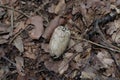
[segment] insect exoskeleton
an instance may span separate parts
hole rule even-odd
[[[50,51],[50,55],[55,58],[57,58],[61,56],[64,52],[68,45],[70,39],[70,35],[71,35],[70,31],[67,26],[58,26],[54,31],[52,36],[50,40],[49,47]]]

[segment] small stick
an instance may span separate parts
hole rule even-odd
[[[16,63],[12,62],[11,60],[4,56],[2,58],[6,60],[15,66],[16,66]]]
[[[0,5],[0,7],[6,8],[12,10],[13,10],[27,17],[28,18],[29,18],[31,17],[21,11],[14,9],[8,6],[2,5]]]

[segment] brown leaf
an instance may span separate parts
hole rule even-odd
[[[45,43],[43,43],[42,42],[41,47],[45,52],[49,52],[49,44]]]
[[[2,48],[0,48],[0,58],[4,56],[5,54],[4,49]]]
[[[66,70],[67,72],[67,70],[69,66],[69,62],[72,55],[73,57],[73,53],[66,53],[64,56],[64,57],[63,61],[59,64],[59,69],[58,67],[59,74],[63,74]]]
[[[47,62],[46,60],[44,64],[45,66],[49,71],[53,71],[57,73],[58,73],[59,63],[60,65],[61,61],[57,61],[49,60]]]
[[[24,48],[22,38],[19,36],[15,38],[17,39],[14,40],[14,44],[15,46],[21,53],[24,52]]]
[[[0,70],[0,80],[3,80],[7,73],[8,75],[9,72],[9,70],[8,66],[2,66]]]
[[[0,34],[8,33],[9,31],[9,26],[5,24],[1,23],[0,24]]]
[[[20,30],[25,28],[25,25],[23,21],[20,22],[19,21],[15,29],[14,30],[14,34],[15,34],[20,31]]]
[[[36,59],[37,57],[34,53],[30,52],[25,52],[24,55],[24,57],[27,57],[31,59]]]
[[[27,22],[31,22],[28,24],[33,24],[34,25],[34,29],[31,30],[29,35],[31,35],[29,36],[33,39],[39,39],[43,33],[44,32],[43,21],[42,17],[38,16],[34,16],[30,18],[30,20],[29,18]]]
[[[60,63],[59,67],[58,71],[59,69],[59,74],[62,74],[68,69],[69,65],[67,62],[67,59],[66,61],[64,60]],[[65,66],[64,67],[64,65],[65,65]]]
[[[3,44],[8,42],[9,41],[3,38],[0,38],[0,44]]]
[[[82,71],[80,78],[87,80],[88,79],[89,80],[93,80],[93,78],[97,75],[95,73],[91,72]]]
[[[0,3],[3,4],[8,4],[9,2],[9,0],[0,0]]]
[[[74,46],[74,49],[78,52],[82,52],[83,50],[82,44],[83,45],[82,43],[78,43],[78,44]]]
[[[25,76],[24,69],[23,71],[24,63],[24,59],[21,57],[16,57],[15,59],[16,63],[16,67],[19,74],[19,75],[24,76]]]
[[[63,11],[64,11],[65,7],[66,7],[65,0],[60,0],[58,4],[55,9],[55,13],[57,14]]]
[[[49,25],[45,30],[44,34],[41,36],[44,38],[48,40],[49,40],[54,30],[59,24],[59,22],[60,16],[56,16],[53,20],[52,19]]]
[[[102,52],[98,52],[97,57],[101,62],[102,63],[104,68],[109,68],[113,63],[114,62],[112,58],[111,60],[111,58],[107,51],[103,50],[100,51]]]

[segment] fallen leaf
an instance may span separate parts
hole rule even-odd
[[[120,44],[120,30],[118,33],[114,33],[112,36],[113,43],[114,42],[118,44]]]
[[[24,76],[25,76],[24,69],[23,70],[24,64],[24,59],[21,57],[16,57],[15,59],[16,63],[16,67],[19,74],[19,75]]]
[[[0,38],[0,44],[3,44],[8,42],[9,41],[3,38]]]
[[[58,72],[59,70],[59,74],[62,74],[68,69],[69,65],[67,62],[68,62],[68,60],[64,60],[60,63],[59,67]]]
[[[31,35],[29,36],[33,39],[39,39],[43,33],[44,32],[43,21],[42,17],[40,16],[35,16],[31,17],[29,20],[28,18],[28,22],[27,20],[28,24],[32,24],[34,25],[34,29],[31,30],[29,35]],[[30,22],[31,23],[29,23],[29,22]]]
[[[4,34],[9,33],[9,26],[5,24],[1,23],[0,24],[0,34]]]
[[[49,25],[45,30],[44,34],[41,36],[44,38],[48,40],[49,40],[51,36],[54,31],[54,30],[59,24],[59,22],[60,16],[57,16],[52,20],[51,21],[49,24]]]
[[[24,52],[24,48],[22,38],[19,36],[15,38],[17,39],[14,40],[14,44],[15,46],[21,53]]]
[[[0,58],[4,56],[5,54],[4,49],[2,48],[0,48]]]
[[[57,73],[58,73],[59,63],[60,65],[61,61],[57,61],[49,60],[47,62],[46,60],[44,64],[45,66],[49,71],[53,71]]]
[[[65,10],[66,4],[65,5],[65,0],[60,0],[58,4],[55,9],[55,13],[57,14]]]
[[[96,76],[95,73],[91,72],[82,71],[80,78],[87,80],[88,79],[89,80],[90,79],[91,80]]]
[[[30,58],[31,59],[36,59],[37,57],[34,53],[30,52],[25,52],[23,56],[26,57]]]
[[[53,13],[55,12],[55,7],[57,7],[53,4],[52,3],[51,7],[48,8],[48,12]]]
[[[83,50],[83,45],[82,47],[83,44],[82,43],[78,43],[78,44],[74,46],[74,48],[76,51],[77,52],[82,52]]]
[[[49,52],[49,44],[47,43],[42,43],[41,46],[41,50],[42,48],[45,52]]]
[[[2,66],[0,70],[0,80],[4,80],[2,79],[5,78],[9,71],[9,70],[8,66]]]
[[[69,63],[70,59],[73,55],[73,53],[65,53],[63,61],[59,64],[59,69],[58,67],[59,74],[61,74],[62,75],[66,70],[67,72],[68,66],[69,68]]]
[[[68,46],[68,48],[70,48],[75,45],[75,41],[72,39],[71,38]]]
[[[99,53],[98,51],[97,57],[101,62],[102,63],[104,68],[110,68],[108,67],[112,66],[113,62],[114,62],[112,58],[111,60],[111,58],[107,51],[103,50],[102,49]]]
[[[20,31],[20,30],[25,28],[25,25],[23,21],[19,22],[18,23],[14,30],[14,34],[15,34]]]
[[[9,0],[0,0],[0,2],[2,5],[10,3],[9,2]]]

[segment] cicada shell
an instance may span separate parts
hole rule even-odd
[[[70,38],[70,34],[71,36],[70,30],[66,27],[62,26],[58,26],[54,31],[52,36],[50,40],[49,47],[50,51],[50,55],[54,57],[55,58],[57,58],[61,56],[64,52],[68,45]]]

